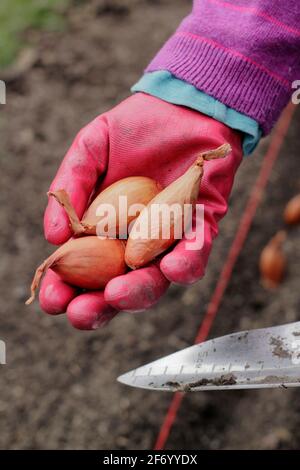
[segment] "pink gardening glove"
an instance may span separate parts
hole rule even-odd
[[[67,312],[68,318],[75,327],[85,329],[93,329],[105,324],[120,310],[137,311],[143,310],[155,304],[168,288],[170,281],[182,284],[190,284],[201,278],[204,274],[213,239],[218,234],[218,222],[227,211],[227,203],[236,171],[242,159],[241,135],[219,122],[200,113],[184,107],[173,105],[143,93],[137,93],[124,101],[112,110],[98,117],[80,131],[63,161],[50,189],[55,190],[63,188],[68,192],[79,217],[83,215],[90,197],[96,186],[98,192],[118,180],[130,176],[147,176],[156,180],[164,187],[184,173],[200,152],[217,147],[226,142],[231,143],[232,153],[223,159],[206,162],[198,203],[205,205],[204,242],[202,249],[195,251],[187,250],[185,240],[179,240],[173,250],[151,265],[116,278],[107,283],[104,293],[94,292],[81,294],[72,287],[65,284],[51,270],[46,274],[40,290],[40,305],[47,313],[56,314]],[[68,220],[64,211],[52,197],[46,209],[44,223],[46,240],[57,245],[65,242],[71,235]]]

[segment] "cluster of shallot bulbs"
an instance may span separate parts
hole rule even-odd
[[[230,144],[225,144],[218,148],[202,153],[184,174],[164,189],[155,181],[150,178],[142,176],[129,177],[116,182],[100,193],[89,206],[81,221],[78,217],[68,195],[63,188],[49,193],[49,197],[54,197],[64,208],[69,218],[70,224],[74,237],[60,247],[37,268],[31,286],[31,295],[25,304],[29,304],[34,300],[36,290],[39,286],[43,274],[50,268],[58,274],[63,281],[79,288],[92,290],[104,288],[109,281],[115,277],[123,274],[129,269],[137,269],[149,263],[166,250],[175,242],[174,234],[171,227],[169,239],[165,239],[162,235],[165,231],[163,226],[164,221],[160,219],[154,229],[151,225],[151,234],[147,237],[140,238],[132,235],[148,221],[152,203],[158,205],[163,204],[171,205],[175,203],[183,207],[186,204],[195,204],[197,199],[204,170],[204,162],[210,160],[226,157],[231,150]],[[116,228],[116,238],[107,238],[105,230],[99,233],[99,223],[101,219],[98,209],[103,204],[113,206],[117,215],[115,222]],[[128,207],[134,204],[141,204],[143,208],[134,215],[124,214],[119,210],[120,196],[126,197]],[[131,227],[127,240],[118,238],[121,224],[120,215],[126,219],[127,227]],[[171,222],[174,227],[178,222],[175,217]]]

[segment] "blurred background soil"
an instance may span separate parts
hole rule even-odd
[[[33,271],[52,249],[43,239],[42,220],[48,187],[64,154],[78,130],[98,114],[107,110],[129,94],[130,87],[138,78],[149,61],[191,7],[190,0],[89,0],[60,5],[58,28],[32,26],[24,28],[21,38],[26,46],[13,64],[0,71],[0,77],[8,82],[7,104],[0,109],[1,252],[0,269],[1,305],[0,337],[7,344],[7,365],[0,367],[0,448],[5,449],[151,449],[171,398],[170,394],[128,388],[115,382],[118,375],[137,366],[192,344],[261,163],[268,141],[264,140],[253,156],[245,159],[236,179],[228,215],[221,224],[221,234],[215,244],[205,279],[188,289],[174,286],[155,308],[143,314],[121,314],[105,329],[94,332],[79,332],[69,326],[64,315],[53,317],[43,314],[37,303],[27,309],[24,305]],[[257,265],[260,251],[270,238],[282,225],[282,211],[288,199],[300,190],[299,154],[300,150],[300,110],[297,110],[246,244],[235,268],[232,279],[211,333],[212,337],[244,329],[268,326],[300,320],[299,276],[300,272],[299,229],[292,230],[285,248],[289,261],[288,275],[278,291],[266,292],[260,284]],[[168,449],[294,449],[300,446],[300,390],[278,390],[211,392],[186,395],[167,445]]]

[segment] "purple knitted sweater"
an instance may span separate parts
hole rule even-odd
[[[178,78],[185,81],[230,107],[256,120],[261,126],[264,133],[268,133],[278,118],[282,110],[289,100],[293,91],[292,86],[293,81],[300,80],[300,0],[194,0],[193,12],[184,19],[175,33],[167,42],[149,65],[146,71],[167,70]]]

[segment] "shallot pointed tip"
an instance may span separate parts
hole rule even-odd
[[[222,153],[224,158],[226,156],[232,151],[232,148],[230,144],[228,143],[224,143],[224,144],[220,146],[220,147],[216,149],[216,154],[218,151],[221,155]]]
[[[34,301],[35,297],[35,293],[40,284],[41,279],[46,270],[52,265],[55,258],[52,254],[49,258],[48,258],[36,269],[31,285],[30,290],[31,296],[26,300],[25,305],[29,305]]]
[[[204,165],[204,161],[208,161],[212,160],[226,157],[232,150],[231,144],[225,143],[224,144],[215,149],[214,149],[201,153],[197,159],[195,163],[198,166],[202,166]]]
[[[26,300],[25,305],[30,305],[35,299],[35,293],[31,293],[33,294]]]
[[[274,245],[278,246],[282,245],[284,241],[285,241],[287,237],[287,233],[286,230],[282,229],[277,232],[270,241],[270,243],[274,244]]]

